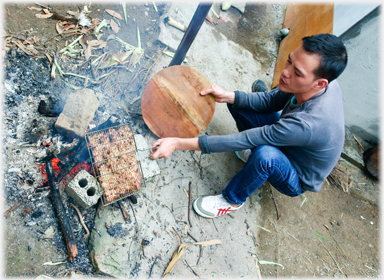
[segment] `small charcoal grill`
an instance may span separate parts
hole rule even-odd
[[[95,175],[104,192],[101,198],[104,206],[112,203],[127,197],[138,191],[145,183],[140,162],[137,158],[137,148],[132,129],[126,124],[92,132],[85,135],[85,137],[91,160],[91,164]]]

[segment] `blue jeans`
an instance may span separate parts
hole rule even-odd
[[[233,177],[228,184],[222,191],[222,195],[229,203],[238,204],[244,203],[249,196],[256,190],[268,179],[269,183],[281,193],[292,197],[300,195],[305,192],[301,187],[299,177],[295,168],[286,156],[277,147],[266,145],[254,147],[250,156],[242,170]],[[228,103],[228,108],[235,120],[238,127],[239,131],[276,123],[280,119],[280,114],[276,112],[268,113],[257,113],[253,110],[233,109],[232,105]]]

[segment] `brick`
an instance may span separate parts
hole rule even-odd
[[[58,131],[66,136],[73,138],[80,138],[85,136],[88,126],[94,117],[96,111],[99,106],[99,102],[93,90],[89,89],[83,89],[74,91],[69,95],[62,112],[58,117],[55,124],[55,127]]]
[[[96,204],[103,193],[101,186],[97,182],[96,178],[91,175],[85,170],[80,170],[72,180],[66,187],[66,191],[83,209],[87,209],[92,206]]]

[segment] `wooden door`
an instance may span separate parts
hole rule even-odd
[[[332,34],[333,26],[334,3],[289,3],[287,6],[283,28],[290,28],[289,34],[280,43],[279,51],[277,59],[273,81],[272,88],[277,85],[289,53],[293,52],[297,47],[301,45],[303,37],[313,35],[320,33],[327,33]]]

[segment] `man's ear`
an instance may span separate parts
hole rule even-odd
[[[325,88],[328,84],[328,80],[323,78],[319,79],[318,79],[315,84],[314,87],[314,89],[320,89]]]

